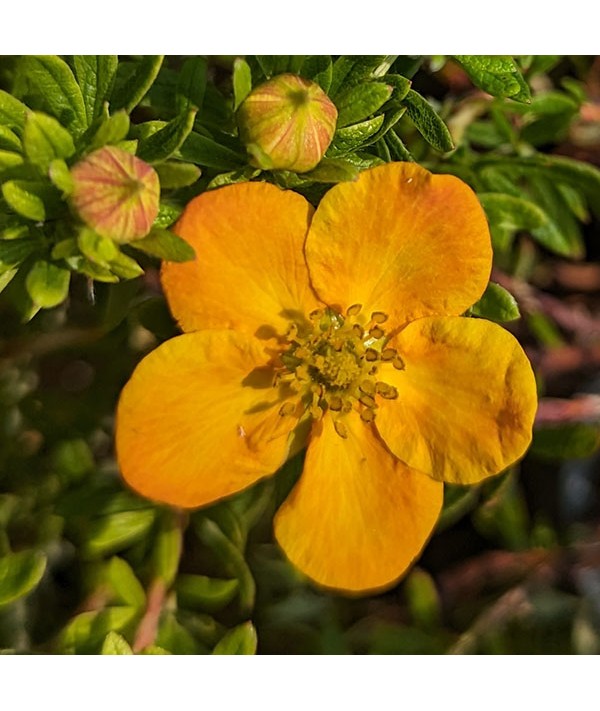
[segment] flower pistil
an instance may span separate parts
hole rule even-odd
[[[362,422],[369,423],[374,421],[378,407],[377,397],[390,400],[398,397],[398,390],[378,377],[381,366],[390,365],[400,370],[404,369],[404,363],[395,349],[386,347],[387,338],[383,325],[389,317],[381,311],[373,312],[368,321],[361,315],[362,305],[354,304],[347,309],[344,317],[329,307],[312,311],[308,325],[293,323],[287,334],[287,347],[280,356],[281,364],[276,373],[275,385],[285,382],[299,395],[295,403],[288,401],[279,409],[282,416],[297,415],[300,408],[306,410],[317,421],[329,410],[333,415],[335,430],[340,437],[347,438],[347,429],[343,419],[350,413],[358,412]]]

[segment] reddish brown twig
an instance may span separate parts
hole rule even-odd
[[[133,652],[137,653],[154,643],[156,638],[160,618],[165,600],[167,589],[164,583],[161,579],[157,578],[151,584],[148,590],[146,611],[137,629],[133,645]]]

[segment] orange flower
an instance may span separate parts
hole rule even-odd
[[[392,163],[363,172],[355,183],[340,183],[326,194],[315,213],[303,196],[263,183],[242,183],[199,195],[188,205],[175,230],[197,250],[196,262],[163,264],[162,280],[169,304],[185,334],[166,342],[141,362],[121,395],[117,417],[117,453],[125,480],[142,495],[178,506],[199,507],[243,489],[275,471],[309,439],[303,474],[275,517],[275,536],[290,560],[320,585],[352,591],[378,590],[397,582],[428,540],[442,507],[443,482],[470,484],[502,471],[522,455],[529,444],[537,394],[531,367],[517,340],[500,326],[484,320],[459,316],[480,297],[489,279],[492,253],[484,213],[470,187],[451,175],[433,175],[411,163]]]

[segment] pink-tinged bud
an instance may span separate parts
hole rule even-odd
[[[71,173],[74,183],[74,189],[70,196],[74,208],[85,223],[101,236],[107,237],[119,243],[126,243],[143,237],[148,234],[157,215],[159,207],[160,187],[158,175],[151,166],[122,149],[112,146],[106,146],[93,152],[73,167]]]
[[[302,173],[311,170],[319,163],[330,144],[336,128],[337,110],[334,104],[317,84],[294,74],[282,74],[255,88],[247,97],[238,109],[238,122],[241,137],[246,145],[252,164],[264,170],[283,169]]]

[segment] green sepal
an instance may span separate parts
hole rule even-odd
[[[38,112],[29,112],[25,124],[23,138],[23,148],[28,160],[45,174],[54,159],[64,159],[73,155],[75,148],[72,136],[54,117]]]
[[[33,550],[25,550],[0,557],[0,606],[8,604],[24,596],[37,586],[43,576],[46,566],[46,557],[43,553]]]
[[[357,123],[366,119],[377,111],[391,96],[393,89],[390,85],[377,82],[370,82],[356,85],[338,95],[335,102],[338,109],[337,127],[340,129],[346,126]]]
[[[68,294],[70,279],[70,271],[44,260],[38,260],[32,266],[26,277],[25,284],[27,292],[35,305],[41,308],[52,308],[63,302]]]
[[[480,300],[470,308],[470,312],[472,315],[498,322],[500,323],[512,321],[520,318],[520,314],[517,302],[512,294],[495,282],[490,282]]]
[[[159,227],[153,227],[149,235],[141,239],[129,243],[129,246],[144,252],[150,255],[166,261],[179,262],[189,261],[195,258],[195,251],[186,241],[169,231]]]
[[[453,57],[467,73],[475,85],[494,96],[502,98],[510,98],[518,102],[529,103],[531,99],[531,93],[514,59],[510,56],[466,55],[457,55]]]
[[[227,632],[214,648],[212,654],[219,655],[252,655],[256,654],[257,642],[256,630],[250,621],[238,626]]]
[[[454,149],[454,144],[449,131],[446,125],[428,101],[414,90],[410,89],[404,99],[409,117],[423,137],[429,144],[437,150],[444,153]]]
[[[196,182],[201,175],[201,169],[194,164],[177,161],[168,161],[163,163],[159,163],[154,166],[159,177],[160,183],[162,189],[176,189],[189,186]]]

